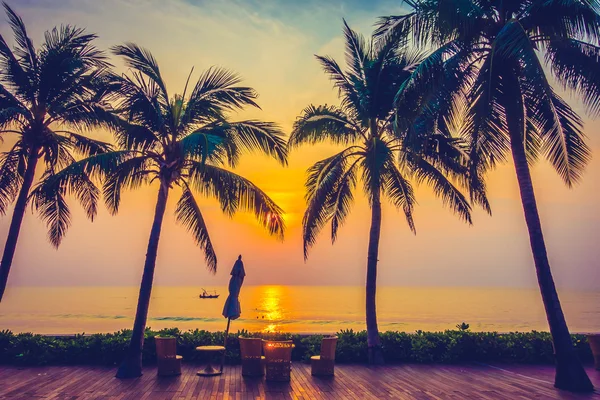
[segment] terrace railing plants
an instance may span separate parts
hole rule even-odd
[[[387,363],[456,363],[469,362],[554,363],[552,342],[549,332],[506,333],[486,332],[473,332],[458,329],[441,332],[428,332],[418,331],[414,333],[392,332],[381,332],[381,339]],[[25,365],[69,365],[77,364],[118,365],[124,356],[131,336],[131,330],[124,330],[116,333],[66,336],[49,336],[27,333],[15,334],[9,331],[0,331],[0,364]],[[197,330],[183,332],[175,328],[156,331],[147,328],[143,351],[144,364],[152,364],[156,361],[155,336],[173,335],[178,339],[178,354],[183,356],[185,362],[200,361],[194,347],[202,345],[223,344],[224,332],[212,332]],[[252,333],[241,331],[229,335],[226,356],[226,361],[231,364],[240,363],[238,336],[293,340],[295,344],[292,359],[296,361],[306,361],[313,355],[318,354],[322,335],[311,335]],[[337,333],[336,362],[341,363],[366,363],[368,359],[367,331],[344,330]],[[584,335],[574,334],[572,340],[581,362],[591,363],[593,359],[590,347]]]

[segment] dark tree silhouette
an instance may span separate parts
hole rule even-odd
[[[366,321],[368,337],[369,363],[383,363],[376,313],[376,281],[382,213],[382,198],[386,198],[404,213],[410,229],[414,232],[413,211],[415,200],[411,179],[417,182],[426,182],[451,210],[471,224],[471,205],[452,181],[463,182],[467,172],[466,162],[460,141],[453,138],[442,120],[434,130],[431,126],[416,127],[411,121],[417,121],[424,114],[418,110],[432,100],[418,99],[405,103],[394,102],[398,92],[409,78],[420,59],[419,54],[408,54],[405,40],[400,46],[394,38],[376,43],[368,41],[344,24],[347,70],[343,70],[333,58],[316,56],[325,71],[329,74],[341,98],[341,107],[324,105],[307,107],[295,123],[288,145],[293,147],[306,143],[312,144],[327,141],[348,147],[332,157],[319,161],[310,168],[306,185],[308,206],[303,219],[304,254],[307,259],[309,247],[316,242],[319,231],[331,220],[332,243],[351,208],[357,181],[361,181],[371,209],[371,224],[367,260],[366,289]],[[406,117],[394,121],[394,110],[406,107]]]
[[[109,149],[108,144],[85,137],[80,131],[100,126],[103,122],[96,109],[104,106],[103,75],[108,65],[104,53],[96,49],[92,43],[96,36],[92,34],[86,34],[84,30],[67,25],[46,32],[45,39],[40,48],[36,49],[28,35],[23,20],[4,2],[4,7],[15,38],[15,45],[12,49],[0,35],[0,138],[15,141],[10,150],[0,153],[0,213],[5,214],[12,203],[16,200],[11,222],[0,264],[0,302],[4,295],[18,240],[21,226],[32,187],[41,161],[45,177],[75,161],[75,156],[87,156],[101,153]],[[49,226],[49,239],[54,246],[59,246],[63,227],[55,221],[46,218],[46,210],[42,207],[39,211]],[[70,217],[65,203],[61,203],[65,219]],[[89,209],[89,216],[94,217],[96,209]],[[83,186],[89,183],[79,182]]]
[[[90,157],[73,164],[46,180],[39,188],[39,196],[47,200],[54,197],[54,193],[62,193],[75,190],[80,179],[103,182],[103,195],[108,208],[114,214],[118,212],[122,189],[135,189],[156,180],[158,184],[157,202],[147,250],[132,337],[127,354],[117,373],[118,378],[136,377],[142,375],[142,348],[160,235],[168,197],[175,185],[182,191],[175,210],[176,219],[188,229],[204,253],[207,267],[214,272],[217,267],[217,258],[200,208],[193,193],[217,199],[224,214],[231,216],[239,210],[252,212],[263,226],[272,234],[283,237],[284,225],[281,209],[262,191],[251,182],[224,167],[235,167],[241,154],[247,151],[258,151],[272,156],[283,164],[287,162],[287,147],[281,131],[274,123],[251,120],[232,122],[227,117],[227,112],[249,106],[258,107],[255,101],[257,94],[252,88],[239,86],[240,78],[225,69],[211,68],[202,74],[188,96],[186,87],[181,95],[169,96],[156,61],[148,51],[133,44],[128,44],[113,48],[115,54],[124,58],[131,72],[122,76],[112,75],[109,88],[116,98],[115,110],[106,110],[112,117],[111,127],[115,133],[118,149],[104,154]],[[87,208],[96,206],[94,201],[83,205]],[[53,218],[61,219],[60,213]]]
[[[550,269],[530,173],[530,165],[541,155],[548,160],[569,187],[579,180],[591,153],[584,141],[581,118],[556,92],[549,82],[545,65],[562,88],[578,93],[594,114],[600,110],[600,48],[596,44],[600,38],[600,21],[597,1],[563,0],[521,0],[492,2],[480,0],[406,0],[413,10],[410,14],[381,18],[377,34],[382,41],[410,32],[415,43],[424,47],[434,45],[436,49],[423,63],[420,74],[415,75],[406,94],[427,92],[432,81],[447,81],[444,102],[465,109],[463,133],[470,146],[470,178],[481,180],[487,171],[512,156],[518,182],[539,284],[554,345],[556,360],[555,387],[573,391],[592,391],[593,387],[575,352]],[[436,112],[445,113],[440,107]]]

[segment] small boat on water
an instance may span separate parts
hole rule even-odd
[[[218,298],[219,296],[220,295],[216,293],[216,291],[209,292],[202,288],[203,292],[203,293],[199,295],[199,298],[204,299],[209,298]]]

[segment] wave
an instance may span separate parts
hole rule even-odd
[[[60,314],[51,316],[54,317],[64,319],[111,319],[115,320],[122,319],[128,319],[129,317],[121,315],[112,315],[92,314]]]
[[[224,318],[213,318],[197,317],[175,316],[164,316],[162,317],[155,317],[149,318],[150,320],[159,321],[175,321],[184,322],[191,321],[212,322],[219,322],[224,320]]]
[[[308,319],[289,319],[273,320],[245,318],[239,318],[235,322],[251,325],[285,325],[296,324],[312,326],[323,325],[339,326],[354,325],[363,321],[361,320],[350,320]],[[156,316],[147,318],[151,321],[194,322],[214,323],[224,321],[226,318],[204,317],[180,316],[168,316]],[[62,319],[81,319],[88,320],[92,319],[113,320],[133,319],[132,317],[121,315],[89,314],[56,314],[51,317]],[[404,322],[391,322],[381,321],[381,325],[409,325]]]

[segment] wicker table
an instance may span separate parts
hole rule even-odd
[[[221,375],[222,371],[213,368],[211,364],[211,359],[214,354],[219,354],[225,351],[225,347],[221,346],[214,345],[210,346],[202,346],[196,347],[196,351],[203,352],[207,352],[207,365],[204,369],[197,372],[197,375],[202,376],[212,376]]]

